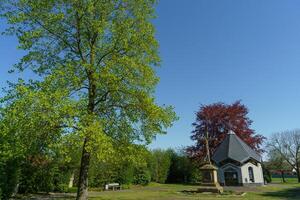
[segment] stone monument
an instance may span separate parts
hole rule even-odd
[[[200,168],[200,170],[202,174],[202,181],[200,187],[199,189],[198,187],[198,192],[203,192],[222,193],[223,191],[223,189],[218,182],[217,171],[218,168],[211,163],[210,156],[208,140],[208,133],[207,131],[205,140],[206,150],[206,155],[204,161],[204,162]]]

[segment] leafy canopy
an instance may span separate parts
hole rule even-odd
[[[172,107],[157,105],[154,98],[154,90],[158,80],[154,68],[159,65],[158,44],[154,36],[155,31],[151,21],[154,17],[153,0],[21,0],[1,0],[1,16],[6,18],[11,26],[6,30],[6,34],[15,34],[19,41],[19,48],[25,50],[26,54],[15,66],[13,70],[21,71],[28,70],[34,72],[37,78],[28,82],[21,81],[13,85],[2,102],[2,106],[6,111],[4,117],[6,121],[4,133],[10,133],[23,138],[30,143],[36,141],[31,138],[45,138],[45,142],[54,143],[63,137],[82,144],[82,138],[88,137],[92,142],[86,147],[89,152],[101,152],[97,155],[101,157],[103,151],[109,152],[112,146],[137,142],[149,143],[157,133],[165,133],[165,128],[169,127],[176,118]]]

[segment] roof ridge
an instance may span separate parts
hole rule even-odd
[[[218,146],[212,157],[213,160],[218,163],[228,158],[235,160],[241,163],[250,158],[254,158],[252,159],[259,161],[257,162],[261,162],[261,156],[256,152],[249,146],[238,136],[235,134],[227,134],[225,138],[223,140]]]
[[[241,139],[241,138],[237,136],[237,138],[241,144],[242,148],[246,151],[249,156],[247,157],[252,157],[248,152],[248,150],[244,148],[247,147],[251,152],[252,150],[252,154],[253,153],[257,154],[255,155],[261,157],[255,150],[254,152],[254,148],[253,150],[247,143],[246,145],[246,142]],[[258,158],[253,158],[256,159]]]
[[[238,137],[235,133],[235,135],[237,139],[241,144],[242,147],[245,152],[247,152],[247,151],[244,146],[243,143],[242,139],[240,137],[239,139],[239,135]]]
[[[230,147],[229,149],[230,144],[230,140],[231,134],[227,134],[226,138],[228,138],[228,143],[226,149],[227,147],[227,154],[226,154],[228,158],[229,156],[229,151]]]

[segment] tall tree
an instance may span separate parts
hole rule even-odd
[[[272,150],[268,151],[268,156],[269,158],[267,162],[265,162],[265,166],[268,170],[272,170],[275,171],[280,172],[282,180],[282,182],[286,182],[285,177],[285,175],[284,177],[286,171],[292,171],[292,167],[288,164],[284,157],[276,150],[272,148],[270,149]]]
[[[165,183],[167,179],[169,173],[171,162],[171,155],[172,151],[171,149],[165,150],[160,149],[156,149],[151,152],[151,158],[150,165],[152,177],[152,180],[158,183]]]
[[[245,105],[242,104],[238,101],[232,104],[216,103],[208,105],[202,105],[199,110],[196,114],[196,121],[192,124],[194,128],[191,138],[196,144],[187,148],[187,151],[190,157],[194,158],[196,160],[201,161],[206,152],[205,145],[205,136],[208,132],[209,141],[210,155],[212,155],[216,147],[222,142],[229,130],[233,131],[245,142],[253,148],[258,151],[260,150],[260,146],[265,138],[261,135],[257,134],[250,128],[252,121],[247,117],[248,111]]]
[[[193,163],[191,159],[190,160],[186,154],[185,149],[180,149],[178,150],[172,150],[170,151],[171,159],[171,163],[168,175],[167,182],[170,183],[190,183],[194,180],[191,179],[195,177],[192,176],[195,171],[196,168]]]
[[[30,70],[38,76],[37,80],[29,83],[37,101],[47,102],[48,96],[53,91],[62,95],[57,104],[53,105],[54,113],[59,110],[72,107],[71,114],[65,113],[57,115],[53,123],[45,123],[43,127],[58,128],[64,131],[54,132],[76,136],[82,140],[74,139],[82,144],[82,151],[77,200],[87,199],[88,175],[90,160],[93,152],[96,156],[104,156],[105,144],[111,147],[117,143],[121,144],[132,143],[136,141],[142,141],[149,143],[156,134],[163,133],[165,128],[169,127],[176,118],[172,108],[167,106],[158,106],[154,99],[154,90],[158,80],[153,67],[159,65],[158,44],[154,36],[154,28],[151,21],[154,16],[154,10],[155,0],[35,0],[1,0],[1,12],[11,26],[7,30],[7,34],[15,34],[19,40],[19,48],[24,49],[26,54],[14,68],[19,71]],[[43,115],[47,121],[47,116]]]
[[[296,129],[297,130],[287,131],[272,134],[270,139],[268,143],[268,148],[272,151],[277,152],[290,166],[290,167],[296,171],[298,180],[298,183],[300,183],[300,130]]]

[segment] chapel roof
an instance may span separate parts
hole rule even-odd
[[[216,162],[217,163],[219,163],[228,159],[230,159],[236,161],[240,163],[245,163],[243,162],[250,160],[248,159],[253,159],[257,161],[257,162],[261,162],[261,156],[237,136],[233,131],[229,131],[229,132],[223,141],[217,148],[215,152],[212,157],[212,160]]]

